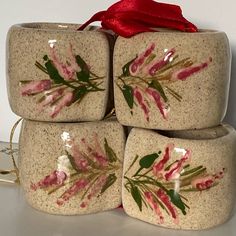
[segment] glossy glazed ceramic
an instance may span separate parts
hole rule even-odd
[[[9,100],[12,110],[18,115],[24,118],[41,121],[65,122],[74,121],[94,121],[101,120],[104,116],[109,104],[108,100],[110,73],[110,42],[112,45],[112,37],[109,35],[97,30],[97,28],[92,26],[84,31],[76,31],[80,25],[48,23],[25,23],[27,24],[13,25],[8,32],[7,45],[7,78]]]
[[[219,125],[225,115],[228,98],[231,59],[231,55],[228,40],[226,34],[222,32],[212,31],[207,30],[196,33],[187,33],[170,31],[160,32],[141,33],[131,38],[126,38],[118,37],[114,50],[114,82],[115,104],[117,117],[120,123],[124,125],[153,129],[170,130],[198,129],[212,127]]]
[[[229,218],[233,209],[235,201],[235,177],[236,133],[234,129],[228,125],[224,125],[215,128],[196,131],[184,131],[160,133],[138,128],[133,128],[128,138],[125,151],[122,193],[122,200],[124,209],[128,215],[146,222],[164,227],[177,229],[198,230],[206,229],[223,223]]]
[[[125,139],[123,127],[116,121],[112,120],[100,122],[82,123],[50,123],[31,121],[25,120],[22,127],[20,139],[20,162],[19,166],[21,183],[27,200],[30,205],[35,208],[42,211],[53,214],[69,215],[94,213],[116,208],[121,204],[121,184]]]

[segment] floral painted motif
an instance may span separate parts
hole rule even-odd
[[[100,87],[103,82],[104,77],[100,77],[92,72],[90,68],[82,58],[78,55],[74,55],[72,45],[70,45],[68,52],[68,56],[69,60],[65,63],[61,62],[57,54],[56,50],[55,45],[50,45],[50,51],[49,56],[47,55],[43,56],[44,66],[37,61],[36,60],[35,66],[43,72],[48,75],[49,79],[39,80],[34,80],[20,81],[21,89],[21,96],[32,96],[37,97],[37,104],[39,111],[46,110],[44,109],[49,108],[50,116],[53,118],[57,116],[64,107],[69,106],[76,103],[79,104],[84,98],[88,93],[93,92],[103,91],[104,89]]]
[[[191,151],[187,149],[175,148],[173,144],[169,144],[165,149],[163,155],[161,151],[147,155],[141,158],[137,155],[126,172],[124,177],[126,181],[124,185],[126,189],[131,195],[141,212],[145,206],[148,210],[149,208],[156,214],[158,223],[161,224],[165,221],[163,212],[167,213],[172,218],[174,223],[179,224],[179,213],[186,215],[188,210],[191,206],[187,206],[188,200],[183,194],[187,192],[198,192],[205,191],[219,184],[220,180],[224,177],[225,170],[224,168],[220,171],[214,174],[207,173],[207,168],[203,166],[191,167]],[[130,178],[127,175],[133,167],[133,166],[139,159],[139,168]],[[178,157],[176,161],[171,160],[171,156],[174,152]]]
[[[155,51],[156,44],[152,43],[146,50],[138,55],[124,66],[122,69],[122,75],[118,76],[117,85],[122,92],[132,115],[133,111],[134,105],[138,106],[143,111],[146,121],[149,121],[150,109],[150,103],[154,103],[157,109],[160,113],[163,119],[167,120],[170,109],[168,94],[180,102],[181,102],[182,98],[177,92],[172,89],[169,85],[179,81],[184,81],[193,75],[207,68],[212,61],[212,57],[204,62],[196,64],[190,58],[178,59],[179,57],[175,48],[169,50],[165,50],[162,58],[158,58]]]
[[[87,207],[92,198],[100,197],[105,191],[117,181],[116,170],[121,169],[121,162],[113,150],[109,145],[105,137],[104,142],[103,149],[99,142],[97,133],[94,133],[93,138],[93,144],[88,143],[84,137],[79,144],[69,137],[62,137],[65,143],[66,149],[66,154],[59,157],[57,162],[57,169],[52,171],[51,173],[36,183],[31,183],[31,190],[36,191],[39,189],[43,189],[49,194],[55,194],[57,190],[67,187],[64,193],[58,196],[56,204],[59,206],[66,204],[71,198],[79,194],[81,197],[80,207],[83,208]]]

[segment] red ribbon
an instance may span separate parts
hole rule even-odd
[[[102,28],[108,30],[113,30],[117,34],[124,37],[130,37],[139,33],[143,32],[158,31],[154,28],[160,27],[165,28],[169,28],[178,30],[186,32],[197,32],[198,30],[196,26],[187,20],[183,17],[181,8],[179,6],[170,4],[163,3],[159,3],[152,0],[121,0],[110,7],[105,11],[98,12],[79,28],[78,30],[82,30],[91,23],[95,21],[101,21]]]

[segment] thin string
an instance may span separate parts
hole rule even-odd
[[[3,179],[0,178],[0,183],[17,184],[21,183],[20,182],[19,174],[19,170],[17,166],[14,154],[13,145],[13,139],[15,131],[19,124],[22,120],[22,118],[20,118],[13,126],[11,130],[10,137],[9,150],[10,148],[9,156],[10,154],[11,159],[14,169],[10,170],[4,170],[0,169],[0,174],[3,175],[8,175],[13,174],[17,177],[16,178],[15,180],[11,180]]]

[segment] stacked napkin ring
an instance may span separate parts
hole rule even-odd
[[[234,206],[235,194],[235,157],[236,133],[234,129],[228,125],[223,125],[216,128],[194,131],[183,131],[160,133],[153,131],[136,128],[132,129],[127,141],[125,152],[122,199],[124,208],[127,214],[138,219],[157,225],[170,228],[198,230],[213,227],[226,221],[229,217]]]
[[[111,120],[99,122],[81,123],[50,123],[31,121],[25,120],[22,127],[20,139],[20,162],[19,166],[21,183],[25,193],[26,198],[31,206],[42,211],[53,214],[71,215],[76,214],[87,214],[117,208],[121,203],[121,184],[125,138],[123,127],[116,120]]]
[[[12,26],[8,33],[7,57],[9,102],[14,113],[27,119],[43,121],[61,122],[80,121],[95,121],[103,119],[109,103],[110,58],[110,42],[112,45],[112,38],[110,35],[97,31],[95,26],[81,32],[75,30],[80,26],[71,24],[35,23],[26,23]]]
[[[225,114],[227,105],[229,85],[231,56],[228,40],[226,34],[222,32],[206,30],[193,33],[187,33],[165,30],[160,32],[152,32],[139,34],[131,38],[118,37],[114,50],[114,87],[115,105],[117,117],[120,123],[124,125],[151,129],[170,130],[198,129],[212,127],[219,125]]]

